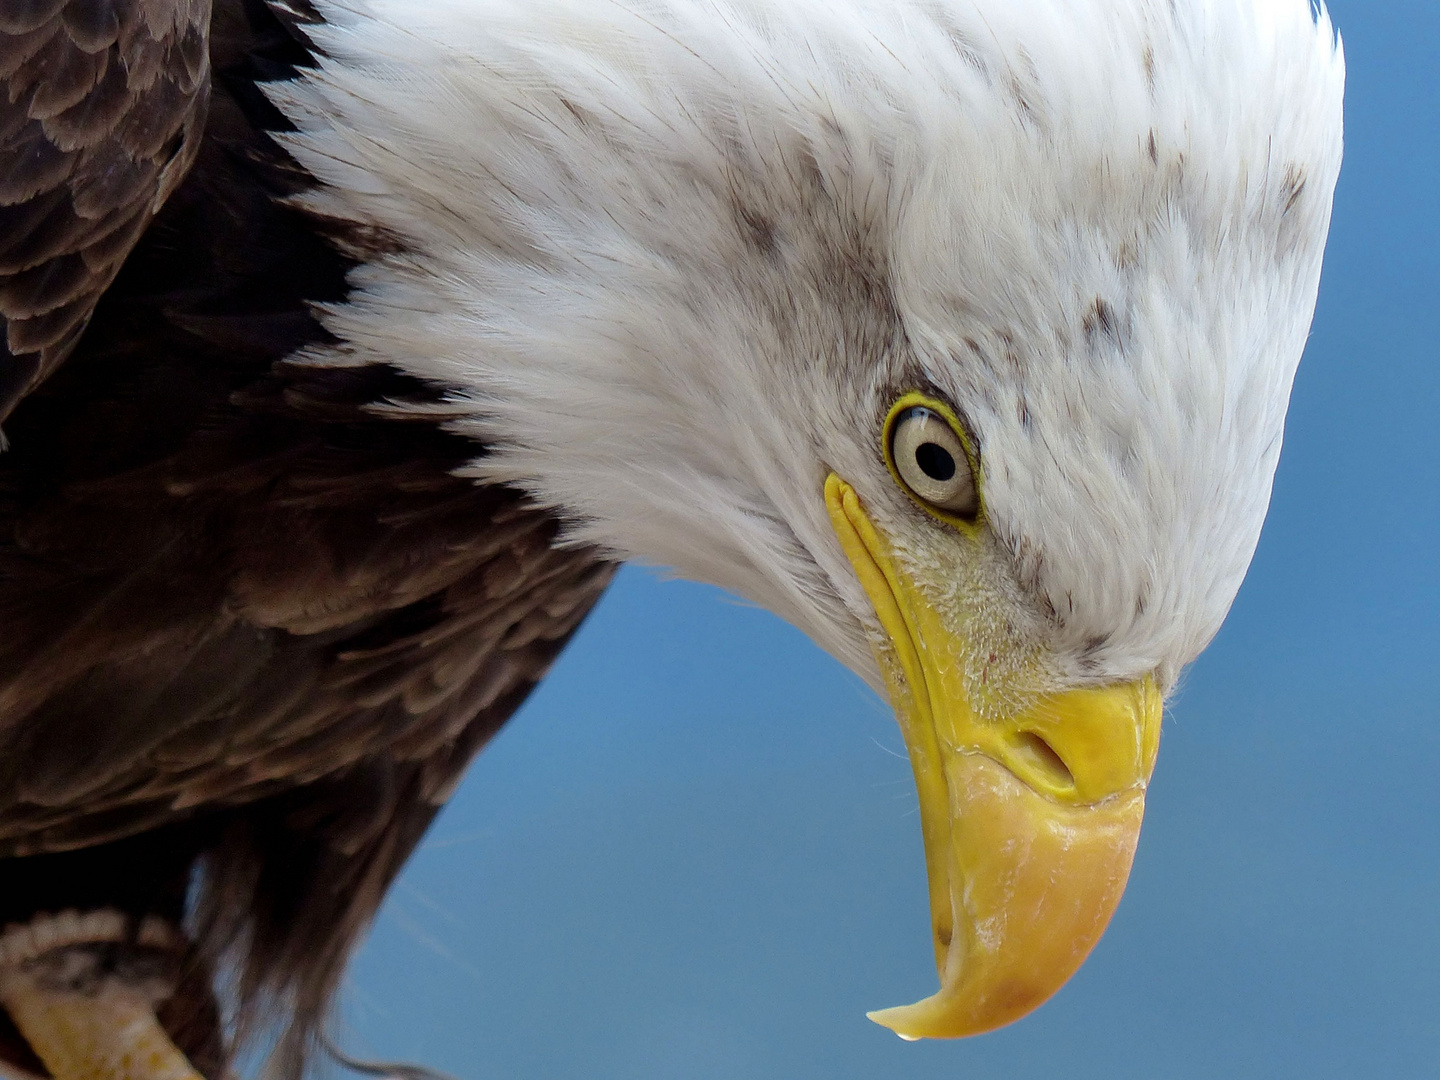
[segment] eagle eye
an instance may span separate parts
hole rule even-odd
[[[927,508],[944,517],[958,518],[968,523],[976,519],[981,508],[972,455],[967,448],[967,440],[956,422],[939,405],[913,403],[917,395],[910,395],[892,411],[888,424],[887,460],[895,475],[911,495]]]

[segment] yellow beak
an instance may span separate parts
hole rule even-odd
[[[1124,891],[1139,834],[1147,785],[1158,749],[1162,699],[1152,679],[1048,695],[1009,715],[981,717],[966,692],[960,643],[919,589],[897,566],[850,485],[831,474],[824,492],[832,523],[891,643],[880,661],[908,749],[919,794],[940,992],[916,1004],[874,1012],[869,1017],[908,1039],[959,1037],[990,1031],[1020,1018],[1052,996],[1078,968],[1103,933]]]

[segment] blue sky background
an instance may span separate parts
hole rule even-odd
[[[1314,335],[1298,380],[1272,512],[1251,573],[1219,638],[1191,672],[1169,715],[1133,881],[1107,937],[1071,984],[1036,1015],[1000,1033],[959,1043],[905,1044],[863,1018],[864,1010],[912,1001],[934,990],[923,863],[910,771],[888,707],[790,627],[711,590],[627,569],[540,690],[480,760],[394,891],[352,973],[345,998],[343,1039],[355,1052],[420,1061],[470,1080],[836,1080],[1421,1077],[1440,1076],[1440,714],[1436,694],[1440,634],[1440,6],[1435,0],[1333,0],[1348,53],[1347,153]]]

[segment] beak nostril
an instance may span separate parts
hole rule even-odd
[[[1012,740],[1012,747],[1021,762],[1040,773],[1053,785],[1058,788],[1073,789],[1076,785],[1073,774],[1062,758],[1045,739],[1032,732],[1021,732]]]

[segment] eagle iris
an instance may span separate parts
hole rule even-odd
[[[899,482],[922,507],[946,520],[957,519],[971,525],[979,514],[980,503],[974,456],[962,428],[947,408],[918,394],[904,396],[892,410],[887,426],[887,461]]]

